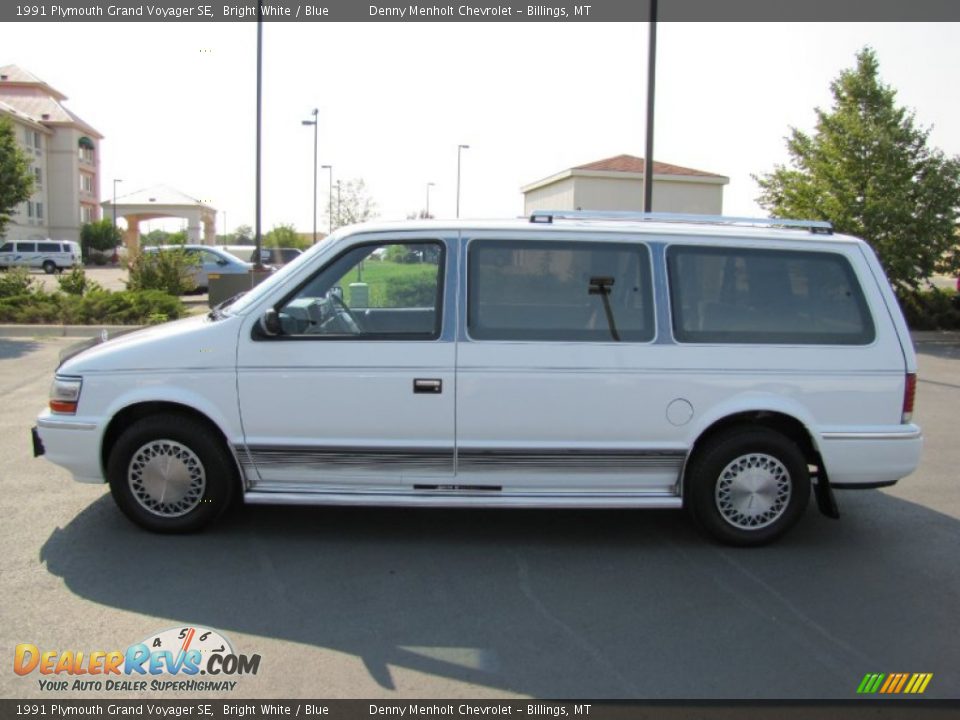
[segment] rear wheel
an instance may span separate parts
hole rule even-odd
[[[42,268],[46,274],[54,274],[57,269],[55,262],[51,260],[47,260],[42,263]]]
[[[215,519],[228,507],[234,494],[237,481],[233,460],[223,443],[205,424],[187,416],[172,414],[162,414],[141,419],[125,430],[116,441],[110,453],[107,466],[108,479],[114,500],[128,518],[145,529],[165,533],[193,532],[202,529]]]
[[[690,461],[684,480],[685,504],[698,525],[715,539],[730,545],[751,546],[766,544],[778,538],[797,522],[808,504],[810,493],[810,480],[806,459],[795,443],[780,433],[763,427],[744,426],[725,431],[707,440]]]

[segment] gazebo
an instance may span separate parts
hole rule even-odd
[[[124,243],[129,251],[134,251],[139,248],[140,229],[139,223],[146,220],[170,217],[187,219],[187,243],[212,245],[216,244],[216,209],[180,191],[165,185],[158,185],[153,187],[118,197],[115,206],[112,200],[102,201],[103,217],[112,217],[115,209],[117,218],[124,218],[128,227],[124,235]]]

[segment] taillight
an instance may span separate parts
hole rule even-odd
[[[901,422],[905,424],[911,423],[915,400],[917,379],[917,373],[907,373],[905,376],[905,381]]]
[[[76,414],[83,379],[76,377],[56,376],[50,390],[49,407],[52,412],[59,414]]]

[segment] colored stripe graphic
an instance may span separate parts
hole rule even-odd
[[[932,679],[933,673],[893,673],[888,675],[883,673],[866,673],[857,688],[857,694],[923,694]]]

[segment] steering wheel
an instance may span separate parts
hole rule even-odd
[[[344,331],[353,334],[360,334],[362,330],[359,323],[354,315],[343,299],[334,293],[330,293],[327,298],[333,307],[334,315],[331,319],[336,318]]]

